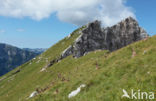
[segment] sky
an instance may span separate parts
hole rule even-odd
[[[95,20],[101,20],[104,27],[113,25],[125,18],[131,16],[137,19],[141,27],[143,27],[151,36],[156,34],[155,22],[156,14],[155,12],[156,8],[155,3],[156,5],[156,0],[100,0],[0,0],[0,43],[5,43],[10,44],[16,46],[20,48],[48,48],[56,43],[60,40],[67,36],[72,32],[79,27],[88,23]]]

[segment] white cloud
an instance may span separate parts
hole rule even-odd
[[[21,28],[15,30],[18,32],[24,32],[25,30]]]
[[[0,33],[5,33],[6,31],[2,29],[0,29]]]
[[[62,21],[70,23],[77,25],[83,25],[89,22],[97,19],[102,21],[105,26],[111,25],[116,23],[120,20],[126,17],[131,16],[135,17],[134,13],[133,13],[129,7],[125,6],[124,2],[127,2],[124,0],[0,0],[0,15],[3,16],[8,16],[20,18],[25,17],[29,17],[36,20],[40,20],[46,18],[47,18],[52,14],[56,14],[58,18]]]

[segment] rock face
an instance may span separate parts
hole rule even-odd
[[[141,40],[147,37],[148,37],[148,35],[145,30],[140,27],[136,20],[131,17],[128,18],[115,25],[111,27],[103,28],[101,28],[101,25],[99,21],[96,21],[88,24],[86,28],[82,31],[82,34],[78,37],[73,46],[71,46],[64,51],[61,56],[61,58],[66,58],[64,57],[68,56],[72,54],[74,57],[78,57],[82,56],[87,53],[91,51],[98,50],[98,49],[105,50],[114,51],[139,40]]]

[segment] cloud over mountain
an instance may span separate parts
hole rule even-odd
[[[62,21],[70,23],[77,25],[83,25],[89,22],[97,19],[102,21],[104,26],[109,26],[116,23],[122,19],[128,17],[128,16],[132,16],[135,17],[135,16],[130,7],[125,6],[125,0],[0,0],[0,16],[7,16],[19,18],[25,17],[29,17],[36,20],[40,20],[46,18],[47,18],[52,14],[56,14],[57,17]]]

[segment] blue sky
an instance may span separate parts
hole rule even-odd
[[[134,12],[141,27],[142,27],[151,35],[155,35],[156,33],[156,22],[155,24],[156,18],[156,0],[128,0],[127,4],[126,5],[133,7]]]
[[[61,11],[54,11],[55,13],[49,13],[51,14],[47,17],[36,20],[34,18],[28,17],[27,16],[32,16],[30,15],[24,14],[26,15],[25,16],[19,17],[13,17],[15,16],[5,14],[0,12],[0,42],[9,44],[22,48],[48,48],[69,34],[80,26],[92,20],[90,17],[91,20],[83,20],[88,18],[87,17],[87,16],[82,19],[81,20],[82,16],[81,16],[77,18],[76,19],[77,15],[73,18],[66,15],[71,15],[65,12],[62,13]],[[126,4],[124,4],[125,6],[130,7],[131,7],[131,13],[132,11],[135,15],[140,25],[141,26],[151,35],[152,35],[156,34],[156,30],[155,25],[156,14],[155,12],[156,8],[155,3],[156,5],[156,0],[127,0]],[[86,11],[84,11],[91,15],[95,15],[97,13],[90,14],[90,12]],[[105,25],[108,23],[105,19]],[[24,15],[23,13],[19,13],[23,15]],[[120,20],[119,18],[118,20],[114,20],[116,21]],[[73,15],[76,13],[72,14],[74,13],[70,14]],[[56,14],[56,12],[58,12],[58,14]],[[0,9],[4,9],[2,8],[0,8]]]
[[[2,29],[2,32],[0,34],[0,42],[9,44],[22,48],[27,48],[25,47],[32,48],[49,48],[49,47],[57,42],[68,35],[70,33],[77,28],[77,26],[59,21],[55,16],[51,16],[50,18],[41,20],[42,21],[38,21],[27,18],[21,19],[12,18],[8,17],[2,17],[1,15],[0,20],[0,29]],[[4,29],[5,32],[3,32]]]

